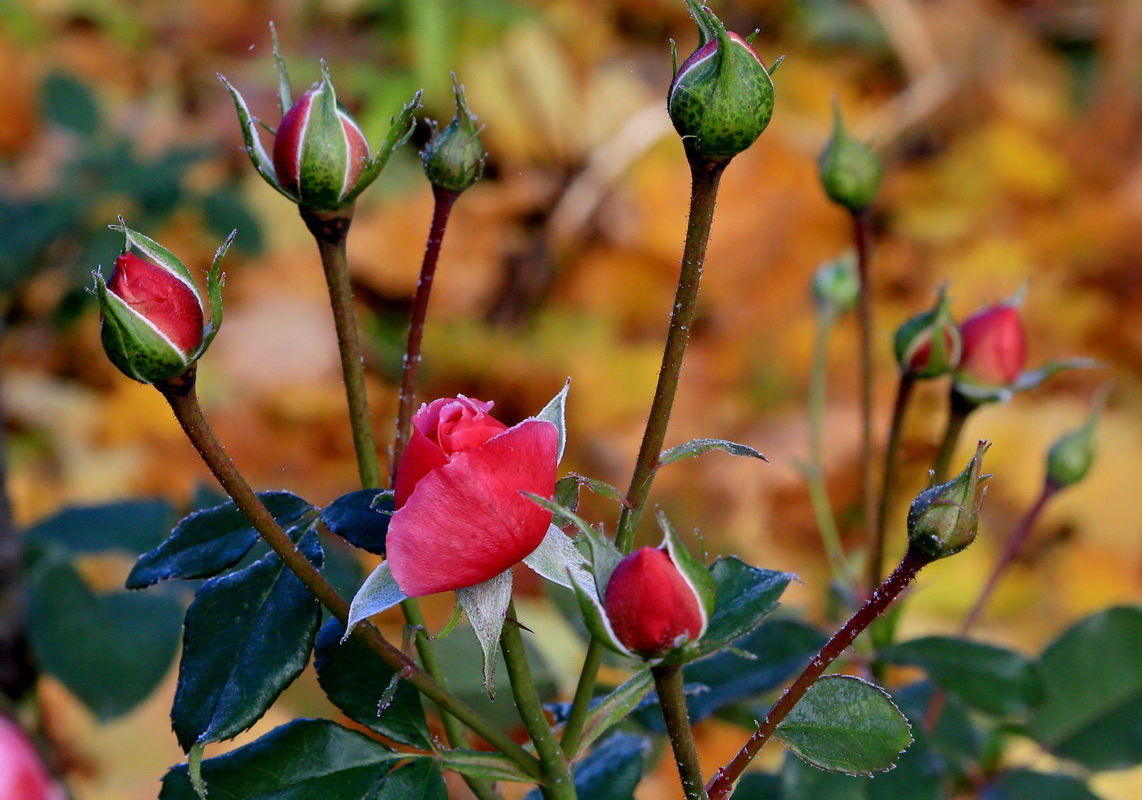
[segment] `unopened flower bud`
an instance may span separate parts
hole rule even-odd
[[[941,287],[934,308],[913,317],[900,326],[895,335],[894,344],[895,354],[902,373],[912,378],[925,379],[939,377],[955,370],[961,358],[962,346],[960,333],[952,318],[945,287]]]
[[[770,73],[750,44],[738,34],[727,32],[722,22],[696,0],[686,0],[700,32],[700,47],[677,69],[668,94],[668,111],[675,128],[683,138],[689,154],[716,161],[727,160],[748,148],[767,127],[773,112],[774,88]]]
[[[836,317],[854,307],[859,296],[860,282],[852,252],[822,264],[815,273],[812,284],[812,294],[818,310]]]
[[[938,559],[953,555],[968,546],[976,537],[982,495],[979,491],[980,484],[990,476],[981,476],[982,458],[990,444],[981,440],[972,459],[963,472],[948,482],[936,485],[922,492],[913,502],[908,512],[907,527],[910,546],[931,559]]]
[[[475,117],[471,113],[462,87],[452,73],[456,110],[455,116],[447,126],[435,133],[422,154],[424,172],[434,187],[458,193],[470,188],[482,175],[486,156]]]
[[[845,131],[839,107],[834,106],[834,127],[832,135],[820,158],[819,165],[820,177],[827,196],[834,202],[854,212],[860,211],[870,206],[874,200],[881,184],[883,169],[880,159],[867,145],[853,138]]]
[[[690,641],[698,640],[705,631],[707,620],[695,589],[680,572],[664,548],[644,547],[630,554],[615,567],[604,594],[603,605],[615,635],[621,644],[633,652],[644,657],[657,657]]]
[[[962,356],[955,377],[957,383],[980,389],[994,389],[1010,387],[1018,380],[1026,364],[1028,348],[1026,332],[1019,311],[1021,293],[1011,300],[979,311],[961,324]]]
[[[1076,484],[1084,479],[1092,466],[1095,455],[1095,431],[1105,398],[1103,394],[1096,403],[1085,423],[1080,428],[1064,435],[1054,442],[1047,454],[1046,465],[1047,480],[1056,487],[1063,488]]]

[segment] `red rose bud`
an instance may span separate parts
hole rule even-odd
[[[451,192],[460,193],[471,187],[482,176],[486,155],[480,137],[480,130],[468,107],[463,87],[458,84],[455,72],[452,77],[456,108],[455,116],[449,124],[433,136],[422,154],[422,161],[425,173],[432,185]]]
[[[926,379],[942,376],[955,370],[961,358],[962,344],[959,330],[952,319],[945,288],[941,286],[935,307],[908,320],[897,330],[894,342],[895,354],[902,373],[912,378]]]
[[[206,327],[202,300],[188,270],[172,253],[145,236],[121,226],[116,226],[126,237],[124,252],[118,257],[110,278],[105,282],[101,274],[95,273],[97,295],[101,310],[101,336],[104,348],[111,361],[125,374],[141,383],[154,383],[176,377],[190,368],[206,348],[221,322],[221,307],[217,293],[222,282],[217,264],[227,245],[220,249],[211,270],[208,282],[216,314]]]
[[[956,381],[971,387],[989,389],[1009,387],[1017,381],[1026,365],[1028,348],[1026,333],[1018,309],[1020,297],[980,311],[963,322],[960,327],[963,348],[961,360],[955,375]]]
[[[10,800],[62,800],[65,796],[60,787],[53,782],[37,752],[18,726],[6,717],[0,715],[0,797]]]
[[[773,112],[774,88],[770,73],[750,44],[738,34],[728,32],[719,19],[695,0],[686,0],[700,32],[700,46],[676,71],[668,93],[668,112],[690,155],[717,161],[727,160],[748,148],[767,127]]]
[[[647,658],[660,656],[686,643],[700,638],[705,631],[707,619],[695,588],[686,580],[664,548],[644,547],[625,557],[615,568],[604,593],[603,606],[615,636],[628,650]]]
[[[868,146],[849,136],[844,128],[839,106],[834,105],[834,130],[831,138],[821,155],[819,163],[820,177],[827,196],[834,202],[854,212],[862,210],[871,205],[879,189],[883,174],[883,168],[880,160]]]
[[[387,556],[393,578],[406,596],[413,597],[473,586],[497,576],[532,553],[543,540],[551,521],[551,512],[534,503],[524,492],[552,499],[560,447],[558,431],[552,423],[532,418],[510,428],[488,414],[493,404],[463,397],[438,399],[422,407],[413,418],[413,432],[398,464],[395,485],[395,512],[390,519],[386,541]]]
[[[990,476],[980,474],[983,456],[990,444],[981,440],[974,456],[963,472],[948,482],[936,485],[924,491],[912,502],[907,517],[907,528],[910,547],[934,560],[952,555],[964,549],[976,538],[979,512],[983,497],[979,490],[980,484]]]

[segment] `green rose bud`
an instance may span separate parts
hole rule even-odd
[[[834,202],[854,212],[860,211],[871,205],[880,187],[883,171],[881,161],[868,146],[849,136],[844,128],[839,106],[834,105],[834,128],[832,136],[820,157],[819,166],[821,180],[827,196]]]
[[[452,77],[456,109],[455,116],[447,126],[435,133],[422,154],[422,161],[425,173],[434,187],[457,193],[462,192],[469,188],[482,176],[486,154],[480,138],[480,129],[468,107],[463,88],[453,72]]]
[[[854,255],[850,252],[837,258],[823,263],[814,275],[811,288],[814,301],[819,311],[836,317],[853,308],[859,296],[860,281],[856,268]]]
[[[910,546],[930,558],[939,559],[952,555],[964,549],[975,539],[978,525],[978,515],[984,494],[978,492],[981,483],[990,476],[981,476],[982,458],[989,446],[988,442],[980,441],[974,456],[964,471],[950,481],[936,485],[922,492],[912,503],[907,518],[907,527]]]
[[[1105,402],[1105,392],[1096,401],[1085,423],[1078,429],[1062,436],[1049,449],[1046,461],[1047,481],[1060,489],[1076,484],[1085,478],[1093,464],[1095,453],[1095,430]]]
[[[682,137],[688,152],[695,156],[716,161],[728,160],[750,146],[767,127],[773,112],[774,88],[770,73],[750,44],[738,34],[728,32],[719,19],[695,0],[686,0],[700,32],[700,46],[676,71],[668,96],[668,111],[675,128]]]
[[[945,286],[940,286],[936,306],[929,310],[913,317],[900,326],[895,335],[894,344],[895,354],[902,373],[912,378],[927,379],[949,374],[958,367],[962,351],[962,343],[960,333],[952,317]]]

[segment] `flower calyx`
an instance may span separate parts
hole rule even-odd
[[[945,286],[941,286],[934,307],[909,319],[898,328],[894,338],[894,351],[902,374],[913,379],[931,379],[951,373],[958,367],[962,353],[962,341],[959,329],[953,320]]]
[[[962,472],[950,481],[933,486],[920,493],[910,506],[907,518],[909,547],[931,560],[945,558],[961,551],[974,541],[978,529],[979,513],[986,491],[979,488],[991,475],[981,475],[982,459],[990,445],[988,441],[980,441],[971,460]]]
[[[854,213],[867,209],[873,202],[879,190],[883,176],[883,166],[880,159],[869,146],[849,135],[844,127],[839,104],[834,102],[834,125],[832,135],[819,159],[819,173],[824,190],[829,199]]]
[[[463,86],[459,84],[456,74],[452,72],[452,83],[455,102],[455,115],[448,125],[435,132],[422,154],[422,163],[426,176],[435,188],[454,193],[461,193],[476,183],[483,174],[486,155],[480,136],[481,127],[477,125],[477,119],[469,109]]]

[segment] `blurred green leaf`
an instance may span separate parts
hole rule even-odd
[[[732,796],[732,800],[782,800],[780,776],[768,773],[755,771],[746,773],[739,782]]]
[[[448,800],[448,792],[439,766],[431,760],[425,759],[403,765],[389,774],[384,780],[383,786],[376,795],[377,800]]]
[[[981,800],[1100,800],[1083,781],[1071,775],[1042,773],[1023,769],[1005,771],[982,792]]]
[[[96,133],[100,126],[100,114],[94,96],[88,87],[76,77],[61,71],[53,71],[47,75],[40,87],[40,102],[42,115],[50,122],[70,130],[82,136],[91,136]]]
[[[768,461],[762,453],[748,446],[724,440],[714,439],[694,439],[669,449],[660,454],[658,465],[663,466],[684,459],[697,456],[715,450],[720,450],[733,455],[753,458]]]
[[[221,240],[228,236],[233,229],[238,231],[235,241],[235,247],[248,256],[257,256],[263,251],[265,243],[260,221],[245,202],[236,185],[224,184],[201,198],[201,209],[206,228],[210,233]]]
[[[55,550],[72,555],[117,552],[133,555],[145,552],[163,540],[173,521],[174,510],[169,502],[159,499],[144,499],[68,508],[43,520],[28,529],[24,536],[25,546],[34,554]]]

